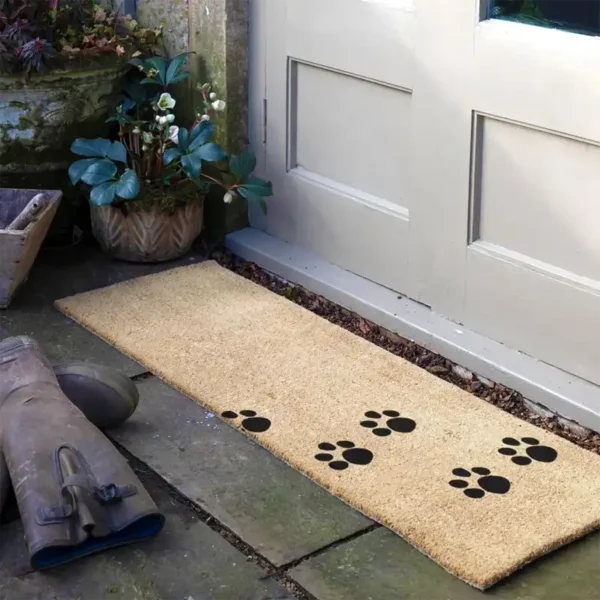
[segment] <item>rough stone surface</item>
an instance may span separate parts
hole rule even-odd
[[[432,561],[391,532],[382,528],[340,546],[301,564],[290,572],[293,579],[320,600],[481,600],[485,595],[449,574]],[[595,534],[535,562],[502,583],[486,591],[485,597],[497,600],[595,600],[599,599],[600,579],[597,560],[600,555],[600,534]]]
[[[188,50],[189,38],[188,0],[148,0],[137,0],[137,19],[144,27],[163,28],[163,36],[165,48],[170,56],[174,56]]]
[[[490,389],[494,388],[496,384],[492,381],[482,376],[478,375],[477,377],[478,381],[482,383],[485,386]]]
[[[39,74],[32,74],[26,82],[22,76],[0,76],[0,172],[4,178],[13,173],[28,174],[62,169],[74,159],[69,150],[74,137],[95,137],[106,132],[106,118],[117,103],[125,71],[122,64],[104,68],[94,68],[55,71]]]
[[[93,247],[83,247],[77,248],[47,248],[42,250],[33,268],[28,281],[22,287],[8,309],[0,312],[0,339],[12,335],[31,335],[41,343],[51,360],[56,363],[71,360],[88,360],[117,368],[131,376],[143,373],[145,369],[69,319],[52,306],[55,299],[115,283],[161,270],[202,260],[198,254],[191,254],[178,261],[153,265],[143,265],[112,261]]]
[[[584,427],[575,422],[568,419],[562,417],[558,417],[558,421],[561,426],[568,430],[574,435],[579,438],[584,438],[588,436],[589,431]]]
[[[265,573],[219,535],[199,520],[192,511],[166,491],[144,480],[144,484],[166,516],[166,524],[159,536],[151,540],[104,552],[43,573],[31,572],[28,562],[21,524],[15,521],[0,528],[0,600],[182,600],[190,597],[197,600],[293,600],[292,596],[277,583],[265,578]]]
[[[536,415],[545,418],[552,418],[556,416],[556,414],[550,410],[541,405],[531,401],[527,399],[523,399],[523,402],[526,408]]]
[[[218,97],[227,101],[227,110],[215,118],[217,129],[217,139],[228,152],[237,152],[248,144],[248,21],[249,17],[247,0],[194,0],[190,5],[190,50],[196,53],[190,60],[193,84],[210,82]],[[247,214],[247,204],[239,198],[227,207],[225,218],[225,227],[228,232],[247,226],[248,221]],[[199,105],[200,99],[196,91],[195,103]]]
[[[369,520],[338,500],[192,400],[154,378],[138,382],[141,397],[138,409],[129,422],[109,433],[111,437],[151,468],[188,498],[215,517],[261,554],[277,565],[286,564],[373,524]]]
[[[454,365],[452,369],[454,373],[460,377],[461,378],[467,381],[471,381],[473,378],[473,373],[467,369],[459,365]]]

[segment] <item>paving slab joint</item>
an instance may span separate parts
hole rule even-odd
[[[278,567],[244,541],[230,529],[212,515],[201,508],[193,501],[182,493],[174,486],[164,479],[153,469],[130,452],[120,444],[111,438],[111,442],[123,455],[136,473],[144,473],[155,481],[157,487],[163,487],[173,498],[193,511],[199,520],[222,537],[231,545],[244,555],[247,561],[253,562],[266,573],[260,580],[272,579],[281,585],[299,600],[319,600],[289,577],[283,568]],[[294,562],[296,563],[313,556],[330,547],[331,545]],[[357,537],[357,533],[343,540]],[[333,544],[342,543],[341,539]]]

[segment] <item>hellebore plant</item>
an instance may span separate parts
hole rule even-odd
[[[257,164],[254,156],[248,149],[237,156],[229,157],[221,147],[212,140],[214,134],[213,113],[225,110],[226,103],[217,97],[208,84],[199,87],[203,102],[191,127],[180,127],[175,124],[176,117],[173,111],[177,103],[170,91],[171,86],[186,79],[190,74],[184,69],[188,54],[182,54],[170,60],[155,56],[148,58],[135,58],[129,62],[138,69],[138,77],[128,83],[116,114],[108,120],[119,125],[116,139],[76,139],[71,148],[72,152],[84,158],[73,163],[68,172],[73,185],[82,182],[91,186],[90,203],[98,206],[114,204],[125,205],[134,210],[156,204],[167,210],[198,198],[196,191],[207,192],[212,185],[224,189],[223,202],[230,203],[238,195],[258,204],[266,211],[265,197],[272,195],[272,183],[251,176]]]

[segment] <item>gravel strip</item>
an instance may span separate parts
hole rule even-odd
[[[332,302],[301,287],[286,281],[262,269],[255,264],[237,257],[226,251],[214,252],[212,258],[224,267],[276,293],[347,330],[457,386],[517,417],[549,431],[595,453],[600,454],[600,434],[559,416],[544,408],[524,398],[520,393],[472,373],[465,368],[387,330]]]

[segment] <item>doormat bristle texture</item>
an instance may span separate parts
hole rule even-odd
[[[383,523],[456,576],[483,590],[531,561],[600,527],[600,457],[516,418],[210,261],[140,278],[57,301],[58,308],[168,382],[237,427],[340,498],[377,521]]]

